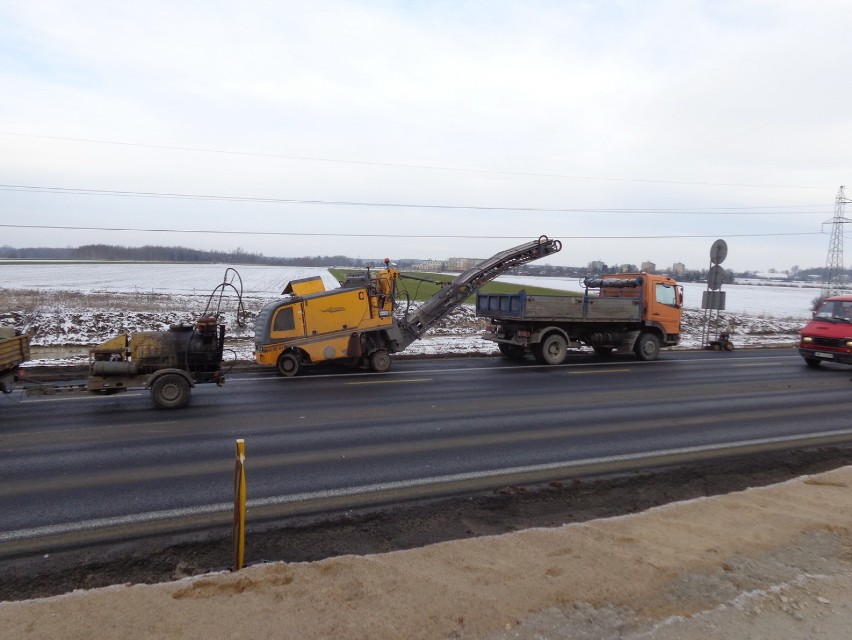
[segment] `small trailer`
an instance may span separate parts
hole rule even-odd
[[[242,301],[242,283],[238,273],[233,268],[227,268],[224,280],[213,290],[203,313],[194,323],[172,325],[167,331],[141,331],[121,334],[89,350],[88,376],[85,385],[58,385],[36,384],[25,388],[26,395],[51,395],[70,392],[86,392],[103,395],[109,395],[140,388],[149,390],[156,406],[163,409],[184,408],[190,401],[191,389],[198,384],[211,383],[221,387],[226,379],[222,367],[225,337],[225,325],[219,322],[224,292],[230,288],[237,294],[237,323],[242,324],[240,317],[244,312]],[[218,293],[218,303],[213,304]]]
[[[19,366],[30,358],[30,339],[28,335],[23,335],[12,327],[0,327],[0,392],[7,394],[12,391],[12,385],[17,379]]]
[[[221,369],[225,334],[225,325],[217,324],[216,317],[202,317],[194,325],[174,325],[167,331],[151,331],[120,335],[90,350],[89,369],[86,390],[92,393],[111,394],[134,388],[150,389],[153,402],[162,409],[182,408],[189,403],[191,390],[197,383],[214,383],[221,387],[225,380]]]

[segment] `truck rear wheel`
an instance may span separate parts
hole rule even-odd
[[[526,351],[524,347],[519,345],[502,343],[498,343],[498,348],[503,356],[509,359],[516,360],[523,359]]]
[[[183,408],[189,403],[190,399],[191,390],[189,382],[182,376],[178,374],[165,374],[156,379],[151,387],[152,398],[157,407],[164,409],[172,409]]]
[[[388,371],[391,366],[391,359],[389,353],[384,349],[380,349],[373,352],[370,356],[370,366],[373,371],[381,373]]]
[[[544,364],[553,365],[558,365],[563,363],[566,358],[568,345],[566,340],[560,333],[551,333],[544,338],[539,345],[540,357],[536,354],[538,360]]]
[[[290,352],[284,352],[277,358],[276,367],[278,372],[281,376],[288,377],[296,376],[300,368],[300,364],[296,355]]]
[[[654,333],[642,333],[637,340],[634,347],[634,351],[637,357],[643,361],[651,361],[656,359],[660,350],[660,340]]]

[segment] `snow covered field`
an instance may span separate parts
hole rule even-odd
[[[0,288],[37,289],[44,291],[75,291],[87,293],[110,292],[182,295],[207,295],[222,279],[227,265],[213,264],[163,264],[45,263],[41,264],[1,263],[0,268]],[[736,284],[724,286],[728,312],[770,318],[804,320],[810,318],[811,301],[819,295],[819,287],[779,285],[775,284]],[[240,265],[237,269],[243,281],[245,295],[251,298],[275,298],[288,281],[318,275],[322,277],[328,289],[337,286],[337,282],[325,268]],[[501,281],[542,286],[562,290],[579,292],[583,290],[579,280],[562,278],[540,278],[501,276]],[[685,308],[700,309],[702,293],[707,287],[702,283],[684,283]]]
[[[0,324],[36,331],[33,345],[40,348],[31,365],[85,362],[88,348],[122,332],[162,329],[179,322],[191,322],[203,312],[211,292],[223,279],[227,265],[212,264],[66,263],[0,263]],[[810,315],[811,300],[818,295],[819,289],[781,286],[726,285],[728,311],[722,313],[722,327],[734,329],[734,341],[738,346],[792,344],[800,327]],[[226,299],[222,304],[230,348],[239,360],[252,360],[253,316],[266,302],[277,298],[288,281],[319,275],[330,289],[338,284],[326,269],[245,265],[237,267],[243,283],[243,302],[250,315],[244,328],[235,324],[235,299]],[[469,306],[463,306],[405,351],[407,355],[483,353],[496,353],[494,344],[480,338],[484,324]],[[701,347],[704,312],[699,309],[704,284],[686,283],[682,347]],[[506,276],[499,279],[520,284],[531,284],[569,291],[583,290],[576,280],[553,278],[526,278]]]
[[[16,263],[0,263],[0,288],[35,289],[46,291],[75,291],[87,293],[117,292],[126,293],[146,293],[180,295],[208,295],[216,285],[222,282],[228,265],[222,264],[99,263],[71,263],[53,262],[36,264]],[[328,289],[339,285],[327,269],[303,267],[282,267],[241,265],[236,268],[243,282],[245,294],[251,297],[277,297],[289,281],[318,275],[322,277]]]

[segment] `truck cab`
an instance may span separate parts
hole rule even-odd
[[[809,367],[817,367],[823,362],[835,362],[845,364],[852,364],[852,295],[831,296],[823,301],[816,311],[813,317],[800,332],[799,352]]]
[[[603,279],[600,284],[599,297],[603,299],[610,298],[636,298],[642,300],[643,307],[642,316],[646,322],[659,326],[665,336],[664,344],[677,344],[680,338],[683,300],[683,287],[669,276],[640,273],[630,273],[628,274],[619,274]],[[638,285],[625,287],[620,283],[636,281]]]

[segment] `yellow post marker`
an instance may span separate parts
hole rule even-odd
[[[246,499],[245,452],[245,441],[241,439],[236,439],[236,455],[234,481],[234,525],[233,529],[234,551],[234,571],[240,570],[244,566],[245,552],[245,535]]]

